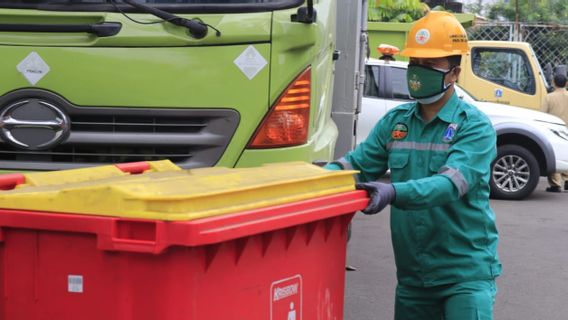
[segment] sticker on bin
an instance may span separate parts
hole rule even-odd
[[[83,276],[79,275],[68,275],[68,292],[75,293],[83,293]]]
[[[270,320],[302,320],[302,278],[300,274],[292,277],[274,282],[271,284],[271,300],[270,305],[271,315]]]

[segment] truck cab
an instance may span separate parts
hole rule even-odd
[[[548,91],[548,85],[534,52],[529,44],[524,42],[498,41],[469,41],[471,52],[464,56],[462,60],[460,77],[458,81],[460,85],[478,100],[522,107],[537,110],[541,110],[541,104]]]
[[[0,74],[0,171],[56,170],[116,163],[168,159],[184,169],[209,166],[250,167],[270,162],[332,160],[339,131],[332,117],[335,60],[339,58],[335,34],[339,27],[336,0],[146,0],[142,1],[124,0],[31,1],[9,0],[0,2]],[[344,75],[345,85],[353,93],[355,75]],[[349,50],[341,60],[357,65],[357,61]],[[343,122],[353,127],[355,113],[352,109]],[[355,1],[347,1],[341,5],[355,7]],[[359,39],[359,34],[351,33],[348,39]],[[344,130],[353,138],[353,130]],[[354,46],[344,46],[344,51]],[[360,11],[351,13],[362,16]]]

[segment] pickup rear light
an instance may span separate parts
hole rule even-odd
[[[249,143],[248,148],[270,148],[292,146],[304,144],[307,142],[308,134],[311,94],[311,68],[308,67],[292,82],[275,103],[255,133],[251,142]]]

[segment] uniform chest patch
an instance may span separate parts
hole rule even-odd
[[[448,143],[452,141],[453,141],[454,138],[457,130],[458,125],[455,123],[451,123],[446,129],[443,134],[443,136],[442,141]]]
[[[396,140],[404,139],[407,136],[408,132],[408,128],[406,124],[402,123],[397,123],[394,127],[391,133],[391,137]]]

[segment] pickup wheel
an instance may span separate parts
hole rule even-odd
[[[504,145],[498,147],[496,159],[492,162],[491,167],[490,187],[492,198],[510,200],[520,200],[525,198],[533,192],[539,182],[540,174],[539,164],[533,154],[525,148],[517,145]]]

